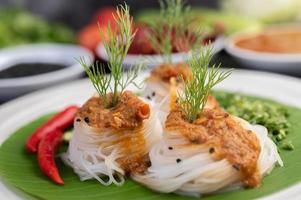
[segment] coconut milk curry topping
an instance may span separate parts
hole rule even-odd
[[[251,131],[244,128],[240,123],[235,120],[227,113],[220,108],[216,107],[214,108],[205,108],[202,114],[198,119],[191,123],[187,122],[183,113],[179,108],[171,111],[166,120],[165,127],[167,130],[180,132],[185,137],[193,144],[206,144],[212,149],[210,151],[213,158],[219,160],[224,158],[228,160],[235,170],[236,170],[240,173],[242,180],[246,186],[253,187],[258,186],[261,180],[257,165],[257,161],[260,153],[260,145],[256,135]]]
[[[187,65],[183,64],[175,64],[177,65],[169,64],[163,64],[159,66],[152,70],[151,74],[151,78],[156,78],[159,80],[169,83],[172,78],[179,82],[183,79],[182,78],[186,81],[186,80],[190,80],[192,76],[190,68]]]
[[[96,129],[100,134],[107,131],[111,131],[117,138],[112,145],[118,145],[122,156],[117,161],[126,173],[142,173],[149,165],[148,157],[144,156],[146,155],[143,120],[149,118],[150,112],[149,106],[137,97],[134,93],[127,91],[119,94],[119,100],[117,105],[111,108],[105,108],[101,98],[99,97],[92,97],[81,107],[78,113],[78,118],[82,119],[91,127]],[[109,94],[107,99],[111,99],[111,94]]]
[[[88,125],[94,128],[103,129],[111,128],[117,131],[125,129],[133,129],[140,126],[142,124],[143,120],[149,118],[150,112],[149,105],[145,103],[141,100],[133,93],[129,91],[126,91],[119,95],[119,101],[117,105],[111,108],[105,108],[103,102],[100,97],[92,97],[79,109],[78,116],[86,121]],[[109,101],[112,98],[108,97]],[[111,97],[111,94],[107,95]]]

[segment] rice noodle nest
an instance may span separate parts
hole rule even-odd
[[[96,129],[89,126],[82,120],[79,122],[74,121],[74,127],[73,136],[69,144],[67,152],[62,155],[63,161],[68,165],[73,168],[74,172],[79,176],[80,180],[84,181],[90,179],[95,179],[104,185],[111,185],[109,184],[122,185],[124,182],[124,178],[125,172],[118,163],[117,160],[125,155],[115,141],[120,140],[120,135],[113,134],[113,132],[109,130],[101,133]],[[158,110],[153,106],[152,106],[150,117],[143,121],[143,127],[142,131],[144,135],[145,143],[145,154],[147,154],[153,144],[161,139],[162,135],[162,126],[157,116]],[[131,137],[130,133],[128,134],[123,134],[123,137]]]
[[[179,132],[169,132],[165,130],[163,139],[152,147],[149,154],[151,162],[151,166],[144,175],[135,174],[131,175],[133,179],[138,182],[153,190],[164,193],[175,193],[193,196],[199,196],[206,194],[227,191],[237,189],[243,187],[239,174],[226,159],[218,160],[213,159],[209,152],[209,146],[205,144],[199,144],[189,145],[189,141],[183,137]],[[231,116],[245,128],[254,131],[260,142],[261,150],[258,161],[257,161],[261,177],[269,174],[277,163],[283,167],[283,163],[277,151],[277,147],[268,136],[268,133],[266,128],[260,125],[252,125],[242,119],[232,116]]]

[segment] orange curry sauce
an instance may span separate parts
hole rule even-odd
[[[143,173],[149,164],[148,160],[145,156],[146,152],[145,147],[145,140],[143,132],[143,120],[149,118],[150,114],[150,110],[149,105],[140,100],[135,94],[129,91],[126,91],[119,95],[119,100],[117,105],[111,108],[105,108],[102,99],[99,97],[92,97],[78,110],[78,117],[82,119],[90,126],[97,129],[97,133],[101,134],[108,131],[112,131],[112,135],[116,135],[118,139],[114,140],[113,145],[117,144],[121,151],[123,156],[117,160],[123,170],[127,173],[135,172],[136,173]],[[111,101],[111,93],[108,96],[109,101]]]
[[[214,159],[219,160],[226,158],[231,163],[233,168],[238,171],[244,184],[249,187],[255,187],[260,184],[261,180],[257,165],[257,161],[260,153],[260,144],[255,133],[244,128],[227,113],[221,109],[215,99],[210,95],[209,100],[210,107],[209,105],[204,110],[200,118],[191,123],[187,122],[183,113],[179,108],[175,107],[169,114],[165,123],[165,128],[170,131],[178,131],[193,144],[207,144],[210,150],[209,151]]]
[[[301,54],[301,28],[278,29],[273,29],[264,31],[261,33],[256,34],[244,37],[243,35],[236,39],[234,43],[237,47],[253,51],[269,53],[290,54]]]
[[[150,78],[153,79],[157,79],[158,81],[162,81],[168,83],[170,83],[170,81],[172,78],[176,80],[177,82],[181,82],[181,76],[184,80],[185,81],[191,79],[192,75],[190,68],[186,65],[181,63],[182,64],[163,64],[155,68],[151,71],[151,75]]]

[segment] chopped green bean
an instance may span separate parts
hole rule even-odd
[[[291,141],[286,141],[288,142],[283,143],[282,148],[286,150],[294,150],[294,146]]]
[[[63,141],[67,143],[69,143],[73,135],[73,130],[72,129],[67,131],[66,131],[63,136]]]

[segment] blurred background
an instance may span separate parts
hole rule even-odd
[[[69,0],[9,0],[0,0],[0,5],[3,7],[17,7],[22,8],[51,22],[56,22],[63,23],[67,25],[71,28],[76,31],[80,30],[82,27],[86,25],[99,9],[106,7],[113,7],[124,2],[123,0],[114,0],[116,1],[108,0],[81,0],[77,1]],[[159,8],[158,1],[154,0],[147,1],[133,0],[127,0],[126,3],[130,6],[132,14],[136,14],[143,10],[154,8]],[[187,3],[192,6],[198,6],[214,8],[218,8],[218,0],[188,0]]]
[[[89,56],[94,55],[96,60],[105,63],[105,59],[101,58],[97,52],[97,48],[102,40],[98,32],[97,22],[104,28],[110,20],[115,6],[125,1],[97,0],[50,0],[0,0],[0,104],[21,95],[45,87],[83,77],[84,73],[77,74],[68,72],[72,77],[65,76],[59,77],[63,80],[53,80],[48,83],[40,83],[36,80],[31,82],[31,77],[33,81],[33,76],[63,69],[65,67],[77,64],[63,59],[65,53],[70,52],[68,56],[73,58],[80,54]],[[195,26],[203,27],[207,30],[207,39],[213,41],[220,37],[224,38],[224,49],[229,38],[239,32],[247,31],[258,32],[275,25],[291,24],[298,27],[301,20],[301,0],[185,0],[192,7],[191,11],[197,20]],[[229,51],[221,50],[214,57],[213,62],[222,62],[223,67],[255,69],[290,75],[290,76],[301,77],[300,52],[288,52],[294,54],[292,58],[280,60],[281,65],[276,68],[270,67],[264,67],[272,64],[267,62],[258,62],[235,56],[231,52],[231,47]],[[159,6],[157,1],[126,0],[126,2],[130,7],[135,22],[135,26],[141,29],[141,40],[136,39],[138,48],[133,47],[131,50],[133,54],[155,54],[147,48],[143,38],[144,23],[155,18],[158,12]],[[55,47],[44,46],[24,48],[20,50],[19,45],[35,44],[37,43],[66,44],[73,44],[72,49],[66,51],[65,46],[57,46],[60,56],[48,57],[42,53],[44,49],[49,50]],[[300,37],[295,37],[296,43],[290,44],[298,47],[301,36],[299,31]],[[27,77],[17,85],[19,78]],[[88,52],[82,49],[75,48],[83,47],[89,50]],[[287,61],[291,66],[285,69]],[[52,78],[61,76],[52,74]],[[33,87],[34,83],[41,87]],[[143,45],[145,49],[138,49]],[[273,60],[274,56],[267,60]],[[289,61],[295,60],[293,64]]]

